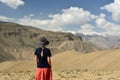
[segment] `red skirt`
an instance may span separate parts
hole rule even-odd
[[[52,80],[52,72],[50,68],[37,68],[36,71],[35,80]]]

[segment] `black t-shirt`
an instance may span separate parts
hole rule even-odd
[[[34,54],[37,55],[38,59],[37,67],[40,68],[50,68],[50,65],[48,64],[47,57],[51,57],[51,51],[47,48],[45,48],[43,52],[43,56],[41,56],[41,54],[42,48],[38,48],[36,49]]]

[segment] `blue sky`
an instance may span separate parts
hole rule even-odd
[[[8,21],[18,23],[24,25],[28,25],[36,27],[42,29],[46,30],[59,31],[70,32],[75,33],[77,32],[85,34],[90,34],[107,35],[120,35],[120,0],[0,0],[0,20],[3,21]]]

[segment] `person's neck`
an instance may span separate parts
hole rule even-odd
[[[43,51],[45,48],[45,46],[40,47],[42,48]]]

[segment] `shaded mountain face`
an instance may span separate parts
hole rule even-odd
[[[0,61],[2,61],[5,59],[1,59],[5,57],[5,56],[9,56],[9,57],[4,60],[31,60],[32,60],[34,55],[35,48],[39,47],[38,44],[41,37],[46,37],[50,42],[49,46],[47,46],[51,49],[52,53],[53,54],[57,54],[55,53],[62,52],[68,50],[73,50],[81,52],[89,52],[94,51],[99,49],[98,47],[89,42],[82,41],[82,38],[77,37],[70,33],[57,32],[47,31],[46,31],[32,27],[28,26],[25,26],[13,23],[3,22],[4,23],[0,23],[0,53],[3,57],[0,58]]]
[[[112,49],[110,48],[116,44],[120,43],[120,36],[105,36],[107,37],[96,35],[86,35],[78,33],[78,34],[75,35],[82,37],[84,41],[85,40],[91,42],[96,45],[100,47],[102,49]]]

